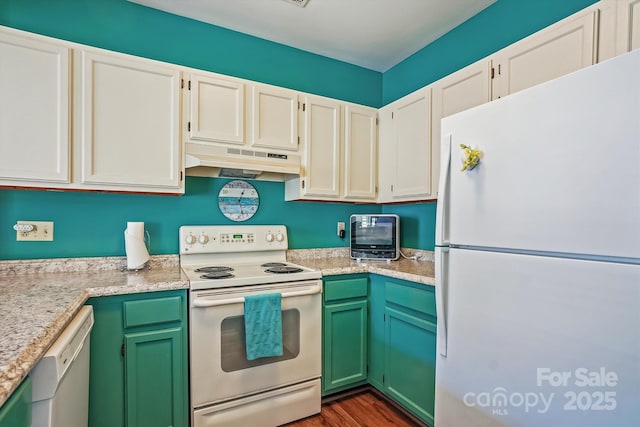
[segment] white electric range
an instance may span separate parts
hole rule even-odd
[[[236,426],[276,426],[320,412],[321,338],[321,301],[322,283],[320,271],[286,262],[288,239],[286,227],[282,225],[233,225],[229,226],[184,226],[180,228],[180,265],[190,281],[190,383],[193,427],[207,427],[215,425]],[[244,322],[244,296],[280,292],[281,299],[283,355],[248,360],[245,345]]]

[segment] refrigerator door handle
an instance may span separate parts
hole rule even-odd
[[[439,181],[438,199],[437,208],[435,242],[436,246],[444,245],[448,245],[449,241],[448,228],[448,212],[450,181],[451,159],[451,152],[452,134],[447,134],[442,136],[441,149],[441,171]]]
[[[436,288],[436,303],[437,325],[437,346],[439,354],[446,358],[447,354],[447,301],[448,281],[449,247],[435,247],[435,266]]]

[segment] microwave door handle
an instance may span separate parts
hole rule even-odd
[[[244,303],[244,297],[238,297],[229,299],[217,300],[195,299],[192,303],[192,307],[197,308],[202,308],[234,304]],[[321,287],[319,286],[309,290],[293,292],[284,293],[280,294],[283,299],[293,297],[311,295],[317,294],[321,292]]]

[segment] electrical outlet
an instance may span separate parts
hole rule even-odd
[[[343,238],[345,237],[345,222],[338,222],[337,225],[337,233],[338,237]]]
[[[50,221],[18,221],[14,228],[16,231],[16,241],[53,241],[54,222]]]

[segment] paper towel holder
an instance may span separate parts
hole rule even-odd
[[[150,234],[144,227],[144,222],[128,222],[127,227],[124,231],[126,259],[120,271],[131,271],[135,272],[144,269],[151,270],[150,261],[150,257],[148,249],[150,246]]]
[[[143,265],[137,268],[128,268],[128,264],[126,259],[125,259],[121,267],[121,272],[137,272],[146,269],[147,271],[151,271],[152,269],[151,263],[151,259],[147,260]],[[149,233],[146,229],[145,232],[145,239],[146,247],[149,248],[150,246],[150,237]]]

